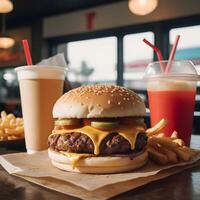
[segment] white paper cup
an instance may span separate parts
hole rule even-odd
[[[19,82],[22,108],[23,117],[24,121],[25,137],[26,148],[28,153],[34,153],[38,151],[43,150],[48,148],[47,141],[48,137],[51,133],[54,126],[52,115],[52,109],[54,104],[58,98],[62,95],[63,91],[63,86],[65,75],[65,68],[61,67],[53,66],[25,66],[14,69],[16,70]]]

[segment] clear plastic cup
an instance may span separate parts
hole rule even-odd
[[[184,140],[185,144],[189,146],[191,137],[193,122],[194,111],[196,90],[197,82],[200,78],[192,62],[187,60],[181,61],[171,61],[169,69],[167,72],[163,72],[161,66],[166,67],[169,61],[156,62],[150,63],[146,69],[144,78],[147,82],[147,88],[151,121],[151,126],[153,126],[157,123],[163,118],[168,119],[168,124],[163,131],[166,136],[171,136],[173,131],[177,131],[180,138]]]
[[[52,115],[52,110],[53,106],[56,101],[63,93],[63,87],[65,75],[65,68],[61,67],[51,66],[27,66],[19,67],[15,69],[17,73],[19,82],[22,108],[24,123],[26,148],[28,153],[33,153],[38,151],[43,150],[48,148],[47,139],[51,132],[54,126]]]

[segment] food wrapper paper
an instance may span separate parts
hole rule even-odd
[[[46,59],[44,59],[38,63],[36,64],[38,65],[42,65],[46,66],[44,65],[53,66],[58,66],[67,68],[67,65],[66,60],[64,54],[65,53],[59,53],[55,55]]]
[[[176,164],[164,166],[159,166],[149,161],[144,167],[135,171],[131,172],[112,174],[103,175],[81,174],[62,171],[52,166],[47,154],[47,151],[43,151],[38,153],[30,155],[26,153],[11,154],[0,156],[0,163],[9,173],[34,183],[53,190],[84,199],[107,199],[129,190],[133,189],[148,183],[152,181],[158,180],[179,172],[183,170],[194,166],[200,164],[200,153],[196,154],[198,155],[188,162],[181,162]],[[100,196],[97,194],[101,194]]]

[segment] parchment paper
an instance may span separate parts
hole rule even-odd
[[[55,55],[46,59],[44,59],[38,63],[36,64],[39,65],[43,65],[54,66],[58,66],[67,68],[67,64],[64,56],[64,53],[59,53]]]
[[[200,161],[198,161],[191,165],[187,165],[180,167],[175,167],[165,170],[162,171],[155,175],[147,177],[139,178],[133,180],[112,184],[114,185],[108,185],[93,191],[89,191],[77,186],[64,181],[58,180],[50,177],[44,178],[40,178],[24,177],[18,176],[28,181],[55,191],[72,196],[73,196],[86,200],[104,200],[116,196],[120,194],[139,187],[154,181],[165,178],[169,176],[177,173],[189,168],[194,167],[198,165],[200,165]]]
[[[186,163],[186,162],[179,163],[174,165],[164,166],[161,167],[150,162],[145,166],[137,171],[125,173],[121,173],[108,175],[98,175],[82,174],[66,172],[60,170],[52,166],[49,159],[47,155],[47,151],[42,152],[31,155],[24,153],[11,154],[7,155],[0,156],[0,163],[9,173],[35,183],[54,190],[67,194],[79,197],[83,199],[106,199],[121,193],[140,186],[155,180],[163,178],[172,174],[177,173],[185,169],[185,168],[192,167],[200,158],[200,152],[196,157],[190,161]],[[101,198],[96,194],[101,192]],[[200,164],[198,162],[195,164]]]

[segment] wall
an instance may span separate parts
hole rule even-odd
[[[21,41],[25,38],[30,41],[30,46],[32,46],[31,36],[32,37],[31,31],[31,27],[27,26],[22,26],[24,27],[20,27],[12,29],[7,30],[7,34],[13,38],[15,39],[15,44],[12,48],[4,49],[0,49],[0,67],[16,67],[22,65],[23,65],[26,63],[23,50]]]
[[[86,27],[86,13],[95,11],[96,15],[94,19],[94,26],[93,31],[101,30],[119,27],[125,26],[145,23],[177,18],[185,16],[190,16],[200,14],[200,0],[160,0],[159,5],[154,12],[146,16],[138,16],[134,15],[130,12],[128,8],[127,1],[106,5],[71,13],[59,15],[51,17],[48,17],[43,20],[43,38],[49,38],[57,36],[69,35],[77,33],[83,33],[88,31]]]

